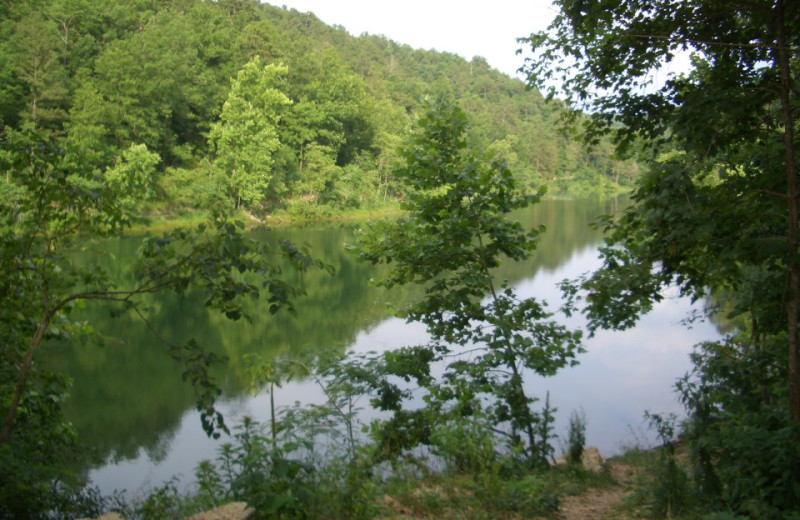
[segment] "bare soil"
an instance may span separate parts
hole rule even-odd
[[[215,509],[189,517],[185,520],[245,520],[254,511],[248,508],[244,502],[238,502],[236,503],[231,503]]]
[[[616,483],[611,487],[593,488],[582,494],[562,498],[558,511],[555,517],[559,520],[625,520],[637,518],[624,511],[622,507],[629,492],[632,480],[636,473],[634,468],[618,460],[612,459],[608,461],[610,472]]]

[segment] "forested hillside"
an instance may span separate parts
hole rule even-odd
[[[546,106],[539,92],[527,90],[522,82],[492,69],[481,57],[467,61],[455,55],[414,49],[379,36],[352,37],[341,27],[328,27],[312,15],[246,0],[181,0],[170,2],[154,0],[44,0],[0,3],[0,134],[4,151],[30,145],[33,134],[55,141],[74,171],[93,172],[95,180],[147,194],[151,209],[196,208],[217,200],[263,213],[281,209],[311,213],[320,207],[339,209],[371,206],[403,197],[391,173],[397,148],[406,141],[424,99],[456,99],[470,117],[470,145],[494,150],[530,186],[548,185],[551,194],[581,194],[612,190],[614,184],[628,185],[637,172],[634,164],[614,160],[608,144],[589,150],[557,132],[558,107]]]

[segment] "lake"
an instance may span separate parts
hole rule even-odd
[[[219,442],[207,438],[202,430],[191,387],[181,381],[181,367],[169,358],[164,345],[139,321],[132,318],[111,318],[105,309],[88,306],[83,313],[106,340],[78,345],[49,346],[53,367],[75,379],[66,413],[78,429],[81,439],[95,450],[94,460],[88,464],[90,478],[105,493],[125,489],[132,496],[178,475],[180,490],[190,485],[195,465],[202,459],[213,459]],[[228,363],[214,372],[224,392],[219,407],[231,426],[247,414],[265,422],[269,416],[269,393],[250,396],[243,356],[257,352],[264,358],[289,357],[335,351],[376,351],[426,342],[425,328],[393,318],[387,309],[387,302],[401,306],[415,297],[415,290],[409,288],[389,292],[369,286],[368,279],[381,276],[381,269],[355,262],[343,245],[354,242],[352,224],[285,230],[254,229],[255,237],[265,240],[287,239],[310,245],[313,254],[337,268],[334,277],[314,271],[297,278],[308,294],[297,302],[297,319],[281,313],[272,317],[266,308],[251,307],[252,323],[230,321],[206,310],[200,302],[190,297],[162,296],[149,300],[150,320],[163,337],[179,343],[193,337],[215,352],[228,356]],[[654,435],[643,426],[643,412],[682,413],[671,386],[690,369],[688,356],[694,344],[721,336],[714,324],[701,321],[688,328],[681,323],[693,311],[689,301],[669,294],[634,329],[622,332],[603,331],[584,341],[587,352],[579,356],[579,365],[549,378],[527,377],[526,392],[543,398],[549,392],[551,404],[557,408],[555,433],[565,437],[570,412],[583,410],[587,423],[587,444],[597,446],[606,457],[619,453],[626,446],[652,444]],[[561,298],[556,283],[599,267],[597,253],[602,235],[589,225],[599,215],[619,211],[623,203],[613,200],[546,200],[517,216],[526,226],[547,226],[531,261],[504,264],[497,275],[512,282],[520,297],[534,296],[556,308]],[[325,400],[314,381],[292,381],[275,390],[276,405]],[[139,240],[130,238],[103,243],[110,264],[119,276],[126,276],[127,259],[132,257]],[[580,315],[564,321],[575,328],[584,325]]]

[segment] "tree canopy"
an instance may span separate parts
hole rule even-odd
[[[581,352],[580,335],[551,320],[544,304],[532,297],[519,299],[506,280],[497,280],[497,269],[503,261],[524,261],[534,252],[541,229],[527,230],[509,214],[538,202],[540,194],[530,195],[521,190],[505,162],[467,146],[467,115],[457,106],[445,102],[433,105],[419,122],[419,130],[403,152],[404,162],[394,174],[408,187],[408,198],[404,205],[410,215],[399,220],[377,224],[360,235],[359,259],[377,264],[385,263],[390,271],[378,284],[388,287],[416,284],[424,288],[424,296],[401,311],[403,318],[424,323],[432,339],[428,345],[411,347],[386,354],[387,372],[407,380],[413,376],[429,394],[424,399],[428,407],[409,411],[399,407],[405,392],[381,382],[380,407],[395,411],[395,417],[380,431],[388,451],[412,448],[414,442],[429,443],[425,433],[433,427],[431,418],[482,416],[483,408],[494,431],[504,433],[512,452],[523,454],[527,462],[546,466],[551,455],[550,409],[546,402],[543,413],[533,410],[538,398],[528,395],[523,387],[526,372],[551,376],[562,368],[575,363],[574,357]],[[431,375],[433,362],[447,365],[439,381]],[[408,446],[396,438],[411,438]]]
[[[209,165],[231,172],[229,148],[219,146],[222,128],[231,129],[234,101],[242,95],[240,75],[257,56],[264,67],[286,66],[270,85],[291,100],[272,123],[278,134],[264,141],[264,150],[249,149],[269,161],[269,182],[246,182],[249,194],[242,198],[241,189],[229,191],[225,199],[231,206],[241,202],[250,210],[271,211],[296,207],[354,208],[403,196],[389,172],[396,148],[405,142],[425,100],[452,95],[472,118],[471,144],[482,147],[514,141],[520,179],[535,189],[547,181],[552,193],[569,192],[575,194],[613,191],[617,185],[629,185],[635,174],[630,162],[617,160],[607,143],[592,153],[553,128],[561,109],[545,105],[538,92],[526,90],[524,83],[491,69],[484,59],[465,60],[454,55],[413,49],[379,36],[350,36],[341,28],[327,27],[313,16],[248,0],[229,3],[195,0],[167,3],[150,1],[90,3],[49,0],[41,2],[11,2],[0,24],[0,125],[3,134],[27,126],[59,138],[75,167],[99,172],[114,164],[121,152],[134,145],[144,145],[159,158],[154,173],[155,190],[149,206],[178,209],[202,206],[215,198],[221,180]],[[266,164],[254,178],[266,181]]]
[[[794,384],[792,417],[800,421],[800,389],[797,369],[797,306],[800,299],[800,265],[798,261],[796,134],[798,123],[797,53],[800,48],[800,8],[783,2],[759,4],[755,10],[749,2],[700,1],[688,2],[628,2],[621,6],[563,1],[551,34],[534,35],[529,41],[540,54],[527,65],[532,83],[539,84],[556,78],[575,108],[592,108],[585,124],[589,136],[610,131],[621,148],[640,142],[652,163],[652,170],[639,181],[634,198],[636,203],[616,226],[613,238],[629,245],[625,252],[606,249],[606,273],[618,271],[613,278],[628,290],[604,291],[592,308],[599,324],[617,326],[659,297],[659,287],[674,280],[696,297],[720,286],[740,287],[747,269],[755,265],[783,276],[789,289],[778,303],[785,309],[786,321],[775,329],[788,331]],[[684,74],[670,76],[661,86],[653,84],[654,73],[679,52],[692,52],[692,67]],[[569,67],[552,66],[554,53],[564,51]]]
[[[662,297],[662,289],[672,283],[696,299],[710,294],[730,316],[744,316],[750,327],[721,347],[702,346],[695,357],[697,380],[686,381],[680,390],[693,418],[701,467],[710,468],[705,476],[722,481],[722,494],[736,510],[762,516],[747,500],[781,509],[796,507],[797,455],[787,444],[773,444],[783,456],[744,470],[733,461],[751,458],[747,449],[755,444],[732,432],[748,428],[748,438],[777,439],[800,435],[800,373],[798,369],[798,312],[800,308],[800,260],[798,222],[797,132],[800,126],[800,5],[786,1],[720,1],[716,0],[601,2],[558,0],[559,14],[548,31],[527,38],[535,53],[525,66],[531,85],[549,86],[551,97],[560,96],[575,110],[589,113],[580,121],[590,142],[608,133],[621,151],[639,154],[648,164],[648,171],[640,178],[633,193],[633,205],[617,219],[607,220],[608,246],[603,251],[604,267],[582,281],[592,328],[626,328]],[[665,75],[658,71],[681,55],[691,57],[687,70]],[[741,478],[756,482],[759,474],[770,474],[775,486],[757,492]],[[743,407],[744,394],[754,398]]]
[[[285,189],[282,182],[273,173],[273,155],[280,145],[277,128],[283,108],[292,102],[275,87],[281,73],[286,74],[287,68],[271,64],[263,66],[260,57],[256,57],[241,69],[233,82],[228,98],[223,107],[219,122],[212,126],[210,137],[216,146],[217,154],[215,165],[227,178],[227,185],[238,206],[244,204],[249,206],[259,203],[266,197],[277,199]]]

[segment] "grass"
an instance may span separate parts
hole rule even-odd
[[[623,512],[627,518],[665,518],[677,520],[691,520],[702,518],[693,510],[691,486],[688,478],[690,467],[688,448],[678,443],[674,448],[674,452],[663,447],[645,450],[638,448],[629,449],[617,460],[631,468],[633,476],[629,485],[629,493],[624,505]],[[670,466],[670,461],[674,461],[675,466]]]
[[[281,210],[271,214],[259,215],[243,210],[238,211],[237,218],[244,221],[250,227],[266,226],[276,228],[299,227],[323,223],[362,222],[386,218],[396,217],[405,213],[396,205],[386,205],[373,208],[361,208],[346,210],[335,210],[325,209],[317,211],[299,212],[292,212]],[[166,232],[183,227],[194,227],[206,221],[210,215],[208,211],[202,210],[183,210],[175,212],[169,210],[151,209],[144,212],[140,220],[133,223],[128,230],[129,234],[138,235],[157,232]]]
[[[422,478],[401,474],[390,479],[386,484],[383,497],[379,501],[384,511],[382,518],[433,518],[446,520],[465,519],[511,519],[552,518],[558,509],[561,500],[564,496],[581,494],[591,488],[611,486],[615,483],[607,472],[593,473],[579,469],[558,466],[548,469],[517,475],[512,478],[502,478],[492,471],[476,475],[452,474],[443,473],[428,475]]]
[[[159,213],[155,213],[144,216],[141,221],[136,222],[129,227],[129,234],[138,235],[156,232],[165,232],[184,227],[194,227],[208,220],[208,213],[203,211],[194,211],[192,212],[184,212],[173,214]]]
[[[392,200],[365,207],[345,209],[339,209],[323,206],[298,204],[287,209],[281,209],[271,213],[263,213],[238,210],[238,218],[246,222],[248,226],[255,227],[264,225],[275,228],[298,227],[324,223],[361,222],[396,217],[406,213],[400,207],[399,202]],[[133,235],[169,231],[181,227],[193,227],[207,220],[209,212],[205,210],[181,209],[176,210],[161,204],[156,204],[145,210],[140,221],[133,224],[129,229]],[[547,195],[545,199],[572,199],[577,197],[567,195],[555,196]]]
[[[508,478],[500,478],[495,468],[487,467],[484,472],[466,475],[434,472],[421,472],[418,466],[397,467],[393,475],[386,480],[376,479],[373,486],[365,486],[365,493],[349,497],[362,503],[354,518],[393,520],[435,519],[440,520],[517,520],[555,517],[563,497],[583,493],[592,488],[600,488],[616,485],[607,472],[593,473],[579,469],[561,466],[520,473]],[[173,517],[180,518],[196,512],[202,503],[200,495],[183,495],[178,492],[173,480],[151,491],[145,499],[133,504],[122,504],[126,518],[157,519]],[[350,514],[342,517],[342,498],[323,485],[319,488],[314,510],[306,518],[351,518]],[[271,517],[262,510],[259,518]]]

